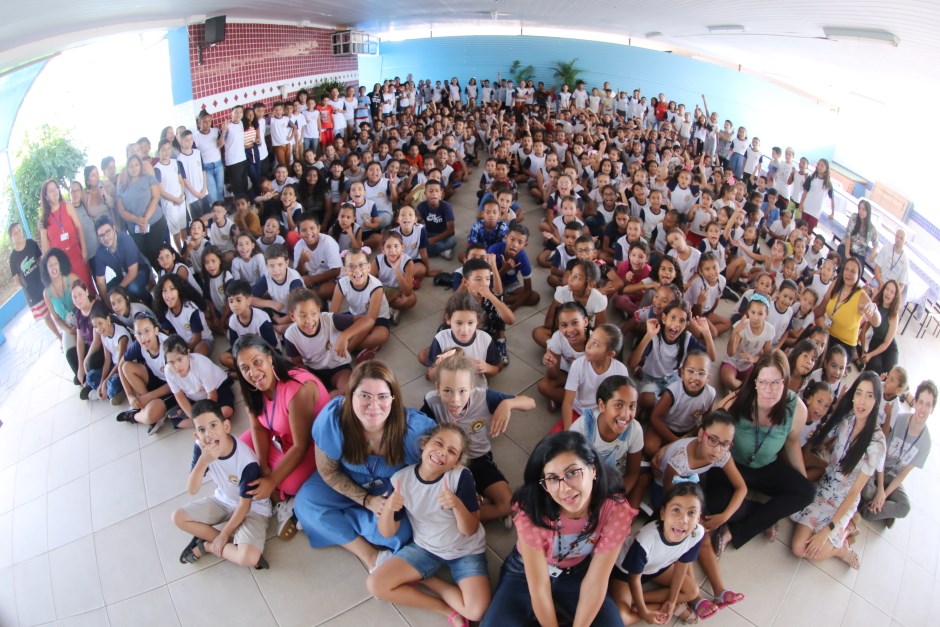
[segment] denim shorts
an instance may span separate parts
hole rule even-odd
[[[678,379],[679,376],[677,371],[663,377],[650,377],[644,374],[641,381],[639,393],[649,393],[654,394],[658,398],[664,389],[673,382]]]
[[[423,580],[435,574],[442,566],[447,565],[450,569],[453,580],[457,582],[470,577],[479,576],[488,577],[488,571],[485,553],[472,554],[448,560],[439,557],[412,542],[395,552],[394,557],[401,559],[417,570]]]

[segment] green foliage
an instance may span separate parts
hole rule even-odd
[[[40,128],[32,131],[25,136],[24,143],[17,155],[17,162],[14,172],[15,181],[31,231],[35,236],[40,212],[39,196],[42,184],[48,179],[55,179],[65,190],[85,164],[87,155],[85,150],[77,148],[68,132],[44,123]],[[4,228],[11,222],[18,219],[12,188],[8,186],[6,194],[10,211],[4,220]]]
[[[576,88],[577,83],[581,80],[582,69],[576,66],[578,59],[576,58],[568,62],[560,61],[556,62],[551,68],[559,88],[566,83],[572,91]]]
[[[345,93],[346,84],[335,80],[330,80],[317,85],[308,91],[312,93],[316,104],[318,104],[324,95],[329,95],[333,88],[338,89],[341,96]]]
[[[509,70],[509,73],[514,83],[517,85],[521,82],[531,80],[535,74],[535,68],[531,65],[522,66],[521,62],[518,60],[514,60]]]

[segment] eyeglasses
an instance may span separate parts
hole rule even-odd
[[[387,393],[382,393],[375,395],[365,392],[356,392],[352,395],[357,398],[360,402],[367,406],[372,404],[374,402],[381,406],[386,406],[391,403],[395,396]]]
[[[353,264],[348,264],[344,267],[349,271],[360,269],[367,269],[371,265],[368,261],[363,263]]]
[[[706,377],[708,374],[708,370],[698,370],[690,368],[684,368],[684,371],[688,376],[702,378]]]
[[[584,467],[579,467],[566,471],[562,477],[551,475],[543,477],[539,482],[543,489],[549,492],[553,492],[558,490],[562,481],[570,487],[576,487],[574,484],[580,479],[584,471]]]
[[[757,389],[761,389],[778,388],[783,386],[785,382],[785,379],[763,380],[758,379],[756,382]]]
[[[734,445],[733,441],[723,441],[715,435],[709,434],[706,433],[706,442],[710,447],[714,448],[718,447],[725,451],[732,449]]]

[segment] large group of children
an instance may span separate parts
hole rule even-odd
[[[194,133],[181,128],[161,135],[161,157],[178,163],[190,206],[186,237],[164,243],[154,258],[149,294],[131,295],[122,283],[98,297],[62,254],[40,252],[15,224],[11,229],[17,257],[10,269],[30,292],[30,302],[48,304],[63,333],[77,333],[82,345],[75,374],[84,398],[131,404],[116,419],[160,428],[195,428],[197,443],[187,490],[196,493],[206,472],[216,481],[216,495],[173,513],[177,526],[195,537],[180,559],[192,562],[208,552],[243,565],[267,567],[262,553],[272,502],[251,497],[250,485],[265,472],[251,450],[228,435],[235,406],[236,357],[214,345],[253,334],[314,375],[333,396],[346,395],[355,364],[380,359],[391,332],[433,285],[453,290],[438,329],[429,330],[427,346],[413,347],[434,386],[421,410],[440,425],[427,435],[419,465],[398,472],[377,528],[393,536],[406,513],[415,542],[370,575],[368,588],[379,598],[439,611],[455,625],[482,618],[484,625],[571,622],[578,624],[664,623],[675,613],[693,623],[745,598],[722,581],[718,559],[729,541],[727,527],[749,492],[734,457],[735,428],[746,422],[757,439],[771,437],[722,395],[787,388],[807,410],[801,437],[806,476],[816,484],[817,499],[795,514],[793,552],[810,560],[835,556],[857,569],[860,561],[850,547],[855,514],[891,521],[911,509],[902,482],[913,467],[923,467],[931,442],[924,423],[938,400],[934,383],[909,386],[905,369],[894,365],[847,385],[847,371],[862,355],[829,338],[825,305],[846,264],[827,245],[808,206],[832,196],[827,162],[794,161],[793,149],[762,154],[759,141],[705,109],[608,89],[547,90],[505,81],[460,84],[456,78],[445,83],[388,81],[366,94],[366,88],[275,104],[270,118],[258,107],[244,124],[250,167],[228,182],[234,196],[207,198],[205,176],[190,176]],[[535,399],[498,393],[487,386],[510,362],[506,331],[520,308],[539,305],[536,266],[543,267],[554,296],[532,338],[545,351],[539,391],[560,419],[532,454],[515,495],[495,462],[490,440],[506,430],[512,410],[534,411]],[[486,520],[516,526],[519,538],[492,602],[484,555]],[[477,177],[476,220],[460,247],[450,197]],[[890,281],[871,292],[894,337],[902,292]],[[709,507],[701,486],[714,471],[730,485],[726,508]],[[779,351],[787,352],[787,380],[759,379],[754,365],[766,363]],[[697,559],[711,582],[711,594],[698,587],[690,568]],[[93,234],[122,224],[118,215],[95,221]],[[459,588],[433,576],[446,562]],[[531,260],[525,248],[538,235],[545,248]],[[130,152],[149,158],[149,142],[141,139]],[[630,531],[640,509],[650,522]],[[719,336],[728,337],[724,356],[715,347]],[[205,113],[196,132],[209,135]]]

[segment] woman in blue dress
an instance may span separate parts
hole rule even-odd
[[[333,399],[320,413],[313,425],[317,470],[306,482],[296,496],[295,512],[313,547],[339,545],[356,555],[370,571],[410,540],[412,532],[406,518],[402,520],[398,533],[390,538],[382,537],[377,528],[378,517],[386,503],[386,497],[394,490],[389,479],[393,473],[407,465],[418,463],[420,456],[418,439],[435,424],[422,413],[404,406],[399,385],[390,368],[380,361],[369,360],[356,367],[350,378],[347,395]]]

